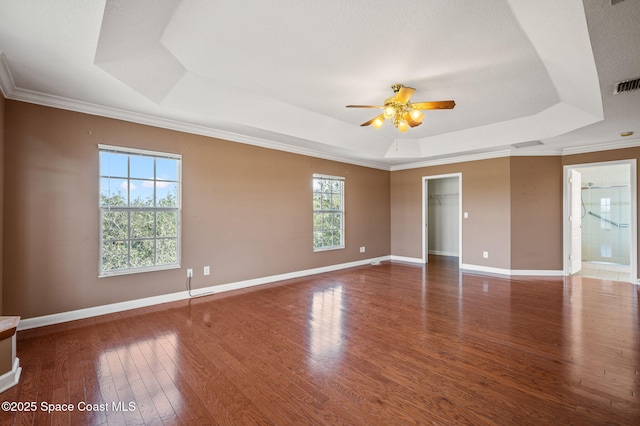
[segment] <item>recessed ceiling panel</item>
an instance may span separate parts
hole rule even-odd
[[[615,83],[638,76],[640,2],[629,0],[615,4],[594,0],[538,0],[532,3],[518,0],[477,0],[465,2],[448,0],[376,2],[367,0],[308,2],[281,0],[219,2],[204,0],[106,0],[98,3],[78,0],[3,0],[0,4],[0,83],[6,97],[211,135],[233,135],[232,140],[265,141],[274,146],[318,150],[318,155],[391,165],[409,161],[504,149],[520,142],[542,140],[546,149],[619,139],[622,131],[634,131],[640,111],[639,91],[613,95]],[[402,134],[387,125],[378,131],[358,126],[373,117],[372,111],[344,108],[349,104],[380,104],[392,94],[390,86],[398,82],[416,89],[412,102],[455,99],[454,110],[426,111],[423,124]]]

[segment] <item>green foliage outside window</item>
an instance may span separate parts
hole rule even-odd
[[[315,250],[319,250],[331,248],[340,248],[344,246],[344,225],[343,196],[344,180],[341,178],[335,178],[315,176],[313,179],[313,245]]]
[[[122,152],[101,151],[100,190],[101,233],[102,239],[100,272],[104,274],[141,268],[150,268],[179,264],[179,160],[152,157]],[[141,179],[131,179],[132,175]]]

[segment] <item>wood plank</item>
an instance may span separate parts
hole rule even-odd
[[[410,423],[465,424],[640,424],[640,331],[637,286],[583,278],[495,277],[459,273],[455,259],[432,256],[427,266],[386,262],[379,266],[363,266],[259,287],[118,313],[18,333],[18,353],[24,370],[20,383],[0,396],[3,401],[87,402],[101,404],[135,401],[136,410],[81,413],[0,412],[0,424],[387,424]]]

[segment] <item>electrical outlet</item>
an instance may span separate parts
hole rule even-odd
[[[487,251],[483,251],[483,258],[485,258],[485,259],[489,257],[489,252]]]
[[[187,268],[187,276],[188,278],[193,277],[193,269],[189,268],[188,270]]]
[[[363,247],[360,247],[360,253],[364,253],[366,251],[365,246],[361,246]]]
[[[210,275],[210,267],[208,266],[204,266],[203,274],[206,275],[204,276]]]

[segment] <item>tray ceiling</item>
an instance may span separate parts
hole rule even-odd
[[[278,0],[218,2],[190,0],[85,1],[79,0],[36,1],[6,0],[0,3],[0,85],[6,97],[292,151],[383,168],[404,167],[477,155],[502,155],[516,151],[512,145],[535,140],[543,143],[518,149],[516,155],[559,153],[639,142],[619,135],[626,130],[640,133],[640,91],[613,95],[615,83],[640,76],[640,0],[627,0],[614,4],[598,0],[535,1],[499,0],[453,1],[449,0],[374,2],[368,0],[308,2]],[[397,82],[417,89],[411,101],[456,100],[454,110],[426,111],[423,125],[401,134],[388,125],[379,130],[358,125],[376,115],[376,110],[345,109],[346,104],[380,104],[393,93],[389,87]]]

